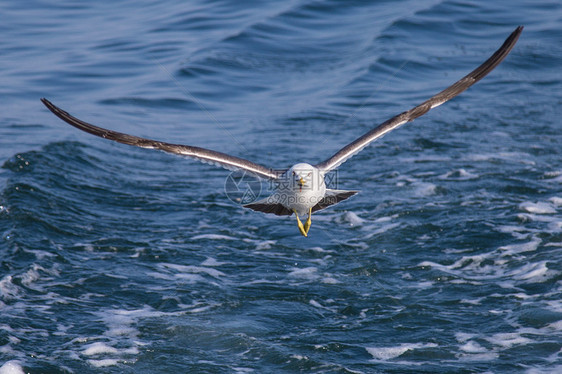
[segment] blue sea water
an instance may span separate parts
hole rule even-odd
[[[472,1],[446,0],[358,1],[228,1],[129,0],[95,1],[0,1],[0,326],[0,373],[176,373],[562,373],[562,3],[557,0]],[[256,161],[273,168],[286,168],[299,161],[319,162],[382,121],[425,100],[485,61],[517,25],[526,26],[520,40],[508,58],[491,74],[457,98],[384,137],[338,168],[337,187],[362,190],[357,196],[314,215],[309,238],[300,237],[293,217],[274,217],[246,210],[224,190],[230,171],[167,154],[113,143],[78,131],[53,116],[38,100],[43,96],[82,119],[116,130],[156,139],[211,148]]]

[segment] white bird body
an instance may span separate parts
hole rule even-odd
[[[288,171],[279,178],[279,184],[277,188],[277,193],[281,194],[281,204],[290,210],[300,215],[308,214],[309,210],[317,204],[324,198],[326,191],[326,187],[324,177],[320,170],[309,164],[305,163],[298,163],[290,168]]]
[[[323,209],[355,195],[359,191],[345,190],[336,190],[326,188],[325,177],[325,173],[315,166],[305,163],[297,163],[275,180],[276,185],[273,193],[266,198],[253,203],[244,205],[244,207],[259,211],[266,213],[272,213],[278,215],[296,215],[297,222],[300,232],[306,237],[311,224],[311,216],[313,212]],[[306,223],[303,225],[300,220],[299,216],[303,216],[308,215]]]

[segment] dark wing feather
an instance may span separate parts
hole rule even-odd
[[[155,149],[196,159],[202,162],[215,164],[230,170],[245,170],[261,178],[270,179],[277,179],[282,172],[273,170],[247,160],[215,151],[203,148],[185,145],[174,144],[143,138],[122,133],[102,128],[83,121],[71,115],[65,111],[59,108],[43,97],[41,100],[49,110],[62,120],[75,127],[81,130],[100,137],[121,143],[144,148]]]
[[[325,195],[312,209],[312,213],[326,208],[330,206],[338,203],[349,198],[349,197],[353,196],[360,191],[338,190],[327,190]]]
[[[274,214],[278,216],[285,216],[283,215],[289,216],[293,214],[293,212],[284,206],[280,203],[267,203],[257,201],[259,202],[243,205],[244,208],[248,208],[257,211],[265,213],[269,213]]]
[[[524,27],[519,25],[505,41],[501,47],[487,60],[481,65],[470,73],[446,89],[435,95],[421,104],[386,121],[346,146],[328,159],[316,165],[319,169],[327,172],[336,168],[348,159],[360,151],[370,143],[394,129],[423,115],[431,109],[436,107],[442,104],[458,95],[485,76],[503,61],[510,52],[516,43]]]

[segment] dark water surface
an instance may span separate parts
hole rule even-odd
[[[197,373],[562,373],[562,5],[559,1],[306,1],[102,1],[0,1],[0,236],[0,373],[172,372]],[[81,118],[120,131],[162,140],[212,148],[282,169],[300,161],[317,163],[385,119],[422,101],[467,73],[487,58],[518,24],[526,27],[512,54],[490,75],[456,99],[377,141],[338,169],[339,188],[362,190],[356,197],[315,215],[309,238],[300,237],[293,218],[272,217],[244,209],[225,194],[226,170],[157,152],[120,145],[79,132],[52,116],[38,100],[44,96]]]

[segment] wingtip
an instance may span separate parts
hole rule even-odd
[[[513,32],[512,35],[517,36],[518,39],[519,36],[522,32],[524,28],[524,26],[523,25],[519,25]]]
[[[49,108],[51,105],[52,107],[52,103],[50,101],[43,97],[44,98],[40,98],[40,100],[43,104]]]
[[[62,111],[47,99],[45,98],[40,98],[41,102],[53,113],[58,116],[57,112],[58,112]]]

